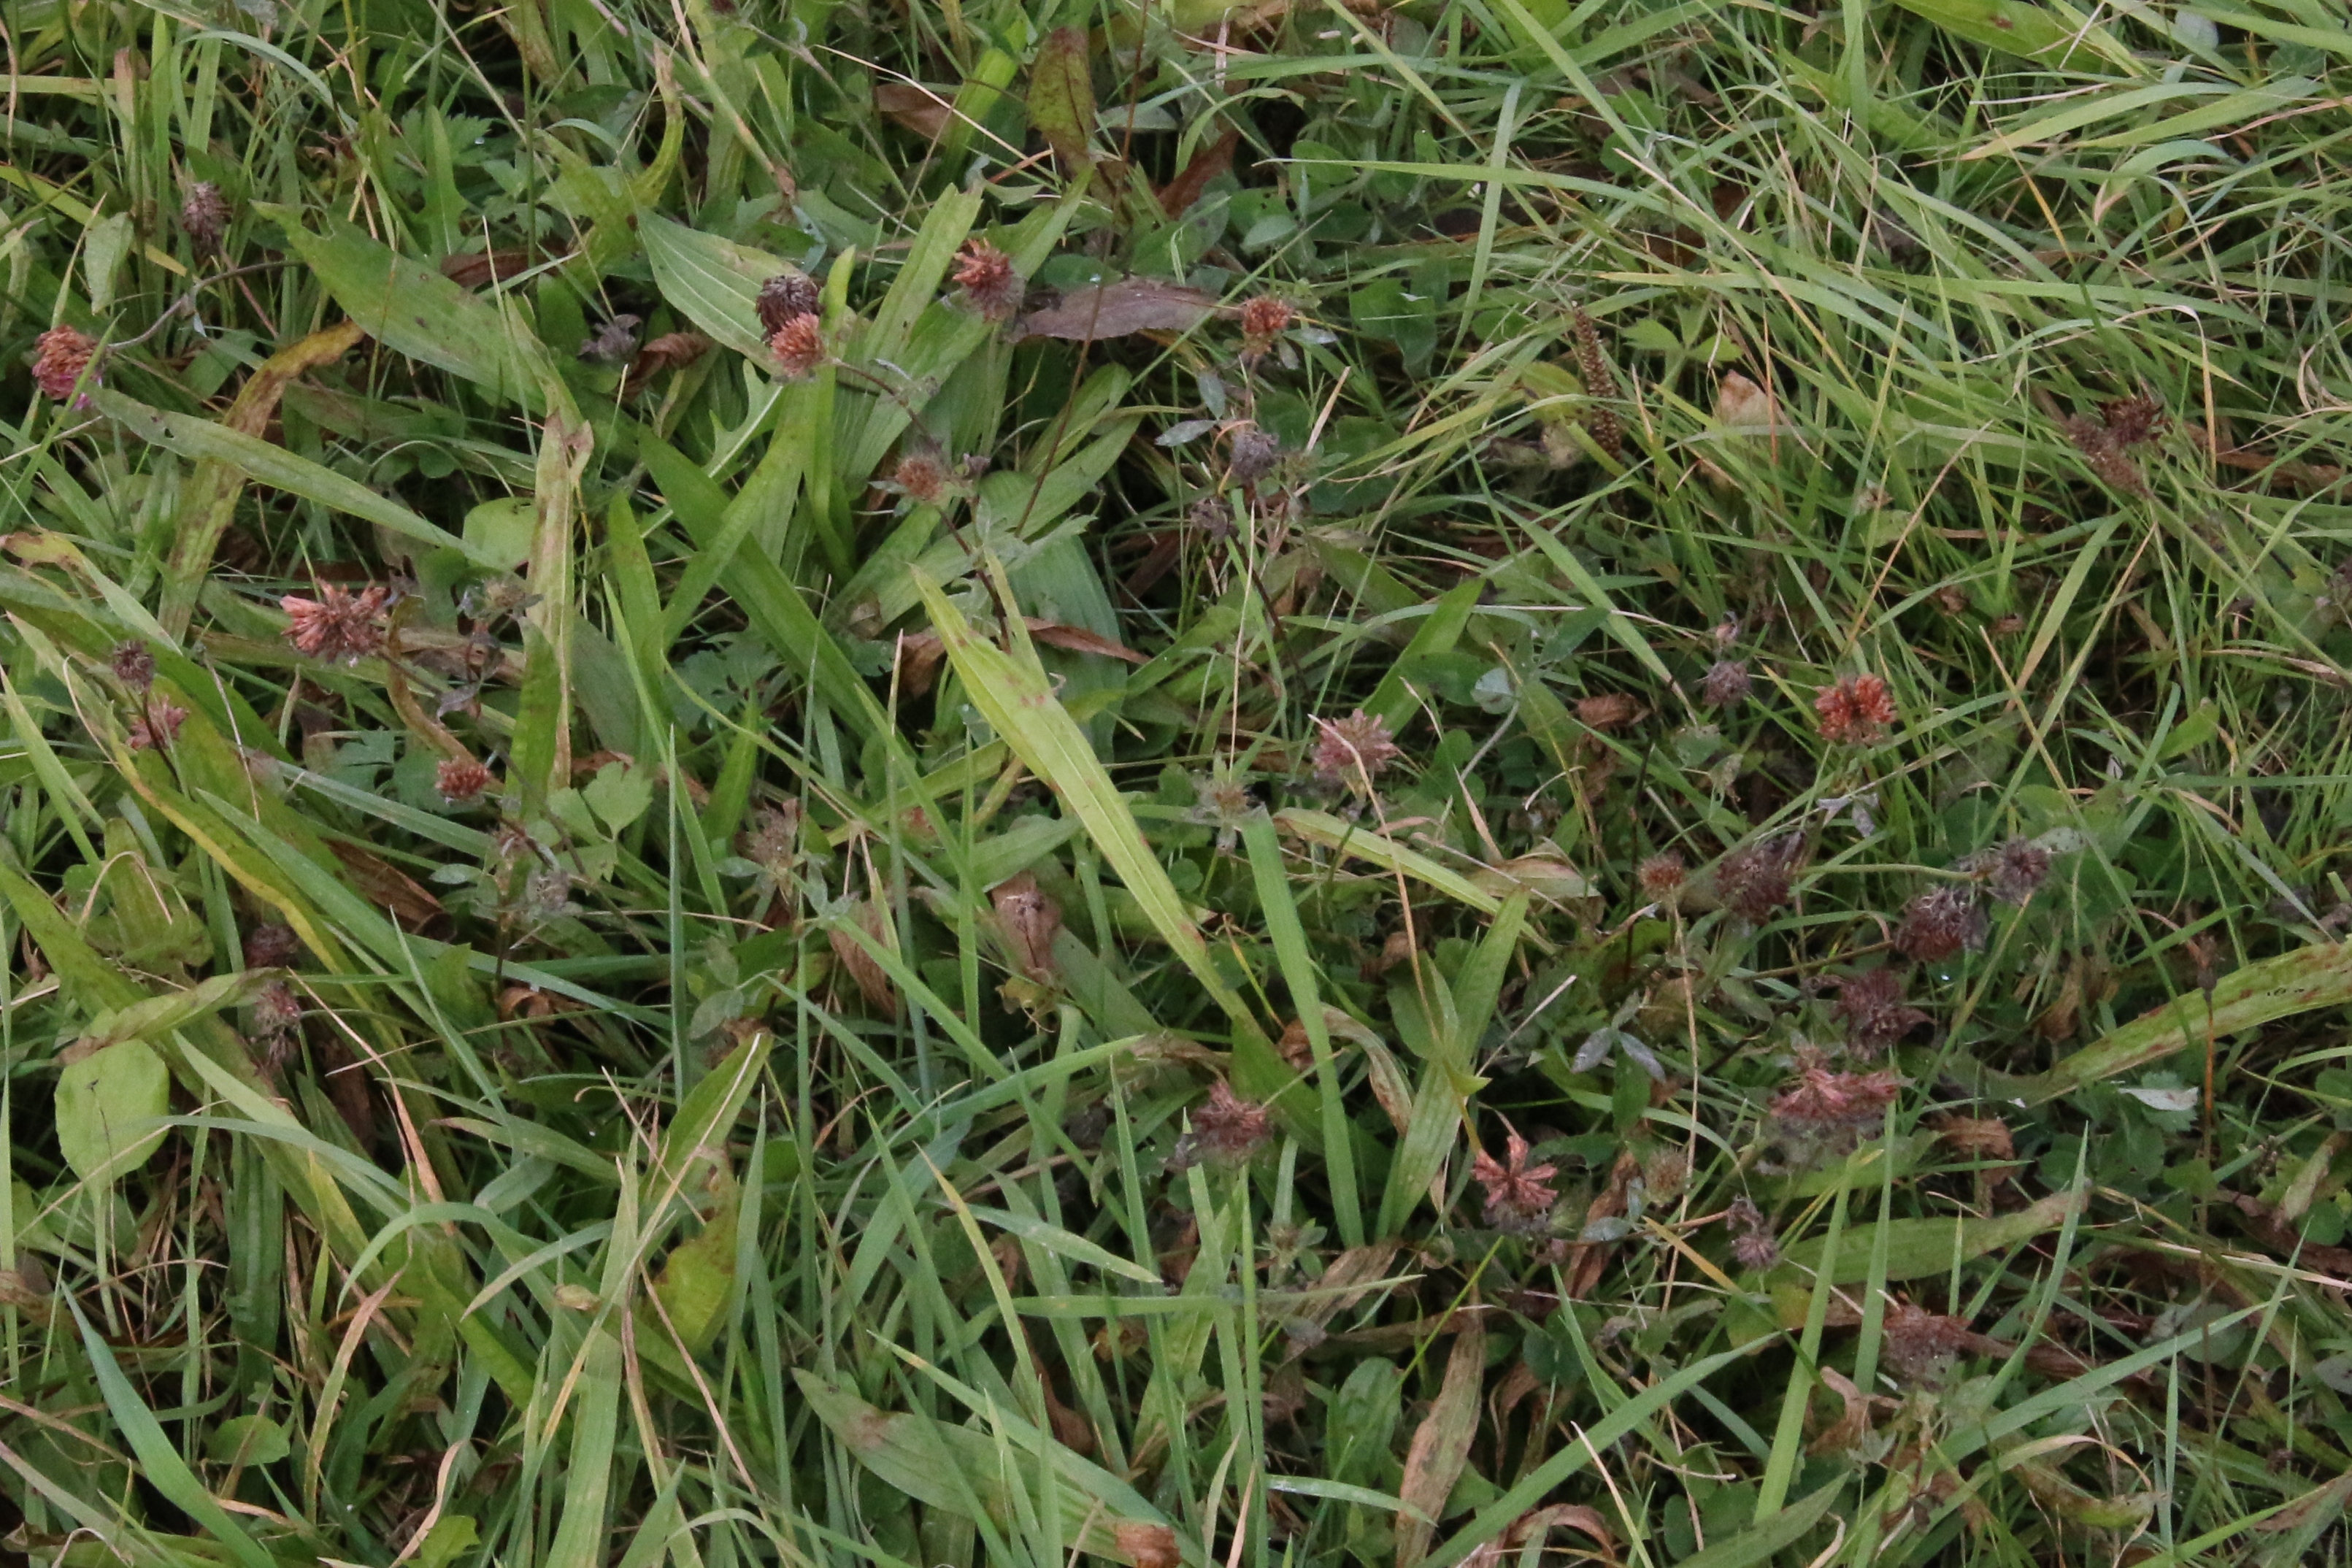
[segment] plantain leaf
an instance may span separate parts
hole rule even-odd
[[[1051,147],[1066,178],[1076,180],[1091,167],[1090,143],[1097,120],[1086,31],[1066,26],[1050,33],[1033,64],[1028,105],[1031,122]]]
[[[162,1142],[167,1130],[155,1124],[168,1110],[169,1072],[161,1058],[145,1042],[131,1038],[81,1057],[61,1068],[55,1092],[56,1122],[60,1151],[78,1175],[94,1185],[107,1184],[143,1163]]]

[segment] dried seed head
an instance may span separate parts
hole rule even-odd
[[[2127,447],[2153,442],[2170,426],[2169,416],[2154,397],[2144,393],[2102,404],[2101,416],[2109,435],[2119,446]]]
[[[436,766],[436,790],[446,802],[454,805],[469,803],[478,798],[494,783],[489,770],[479,762],[470,758],[443,759]]]
[[[246,936],[243,946],[244,964],[250,969],[281,967],[291,962],[300,950],[299,940],[290,927],[279,922],[267,922],[255,927]]]
[[[799,269],[789,269],[762,282],[754,302],[763,334],[772,336],[797,317],[820,313],[821,295],[817,283]]]
[[[291,595],[281,598],[279,606],[290,618],[286,637],[302,655],[328,662],[352,663],[376,651],[383,640],[382,630],[375,623],[390,598],[387,588],[373,584],[356,596],[333,584],[320,584],[316,600]]]
[[[1822,1064],[1818,1056],[1809,1054],[1798,1066],[1796,1081],[1769,1103],[1770,1119],[1783,1131],[1807,1136],[1843,1131],[1866,1131],[1881,1125],[1885,1111],[1907,1081],[1884,1069],[1865,1074],[1831,1070]]]
[[[2022,838],[2010,840],[1982,858],[1978,869],[1990,894],[2003,903],[2024,906],[2050,874],[2053,858],[2049,849]]]
[[[1531,1235],[1547,1231],[1559,1197],[1549,1183],[1557,1169],[1549,1163],[1528,1166],[1529,1144],[1514,1131],[1507,1133],[1507,1162],[1498,1162],[1483,1150],[1475,1156],[1471,1176],[1484,1189],[1486,1219],[1496,1229]]]
[[[1214,773],[1194,774],[1192,781],[1196,794],[1196,803],[1188,815],[1193,824],[1216,827],[1220,849],[1231,849],[1242,828],[1246,825],[1256,805],[1244,783],[1222,770]]]
[[[1358,710],[1340,720],[1314,720],[1321,732],[1312,753],[1317,774],[1328,782],[1344,784],[1360,793],[1369,787],[1368,781],[1404,753],[1395,743],[1385,720]]]
[[[1020,308],[1025,293],[1024,283],[1015,269],[1010,257],[983,238],[969,239],[958,255],[952,277],[967,306],[989,321],[1000,322],[1010,319]]]
[[[1271,1115],[1264,1106],[1238,1099],[1223,1079],[1213,1083],[1207,1103],[1192,1111],[1191,1130],[1181,1138],[1171,1158],[1171,1168],[1183,1169],[1205,1161],[1229,1164],[1244,1163],[1272,1137]]]
[[[1639,705],[1633,697],[1622,693],[1604,693],[1579,700],[1576,712],[1580,721],[1591,729],[1604,731],[1619,728],[1633,721],[1640,712]]]
[[[99,346],[96,340],[70,326],[59,325],[42,333],[37,340],[37,353],[33,373],[39,390],[52,400],[63,402],[75,396],[75,391]],[[100,378],[93,372],[90,380],[95,385]]]
[[[144,691],[152,683],[155,673],[155,662],[152,653],[145,645],[135,641],[126,641],[115,647],[110,657],[110,666],[116,678],[133,690]]]
[[[1588,402],[1583,420],[1595,443],[1613,459],[1622,457],[1622,421],[1606,404],[1618,396],[1619,387],[1594,322],[1581,307],[1574,309],[1571,319],[1579,372]]]
[[[1898,714],[1886,681],[1873,673],[1843,679],[1818,692],[1815,701],[1820,734],[1832,743],[1866,744],[1878,741],[1897,721]]]
[[[1294,309],[1286,302],[1275,297],[1262,295],[1245,301],[1241,309],[1240,320],[1244,339],[1243,358],[1253,363],[1269,352],[1282,333],[1289,329],[1294,320]]]
[[[799,859],[801,811],[797,801],[785,801],[780,807],[762,806],[754,811],[752,823],[743,837],[745,858],[780,877],[790,869]]]
[[[1843,978],[1832,1014],[1844,1023],[1849,1047],[1864,1058],[1876,1058],[1927,1019],[1928,1016],[1905,1003],[1905,978],[1897,970],[1881,967]]]
[[[2091,416],[2069,415],[2061,421],[2061,430],[2076,447],[2094,472],[2110,487],[2127,495],[2145,496],[2149,493],[2145,479],[2126,450],[2126,443],[2103,421]]]
[[[612,317],[582,343],[578,352],[580,359],[606,363],[617,363],[633,359],[637,351],[642,319],[635,314],[620,313]]]
[[[1958,1155],[1981,1160],[2013,1160],[2016,1152],[2011,1131],[2004,1121],[1999,1117],[1977,1118],[1948,1114],[1930,1122],[1939,1140]]]
[[[285,982],[276,982],[265,986],[256,996],[252,1006],[256,1031],[266,1039],[280,1041],[290,1037],[299,1026],[304,1011],[299,996]]]
[[[910,501],[919,506],[938,506],[947,496],[950,478],[947,467],[935,456],[926,451],[912,451],[901,458],[892,475],[891,484]]]
[[[165,700],[151,699],[141,715],[132,721],[126,736],[126,742],[131,750],[166,749],[172,744],[188,716],[189,710]]]
[[[526,879],[521,903],[524,916],[534,922],[551,921],[578,912],[578,907],[569,900],[572,876],[564,868],[550,866],[538,869]]]
[[[1802,840],[1793,837],[1747,847],[1727,856],[1717,866],[1713,879],[1717,897],[1727,908],[1752,924],[1761,924],[1773,910],[1791,901],[1793,877],[1803,851]]]
[[[1761,1270],[1772,1268],[1779,1261],[1780,1254],[1773,1226],[1750,1199],[1744,1195],[1735,1199],[1725,1210],[1724,1221],[1733,1237],[1732,1247],[1735,1258],[1746,1268]]]
[[[1280,441],[1272,433],[1253,427],[1235,432],[1230,440],[1229,472],[1233,481],[1245,486],[1253,485],[1273,471],[1281,456]]]
[[[1636,880],[1642,895],[1646,901],[1656,903],[1671,903],[1685,885],[1686,874],[1684,859],[1678,853],[1667,851],[1649,857],[1641,862],[1636,871]]]
[[[814,313],[804,313],[790,318],[770,336],[769,346],[784,378],[793,380],[803,379],[823,363],[827,353],[819,320]]]
[[[194,182],[187,187],[181,214],[181,222],[197,258],[205,259],[219,253],[229,214],[228,205],[217,186],[210,182]]]
[[[1708,706],[1727,709],[1738,706],[1748,699],[1753,684],[1747,661],[1740,659],[1722,659],[1713,664],[1702,678],[1700,688],[1702,700]]]
[[[1964,950],[1981,946],[1988,923],[1974,888],[1948,883],[1918,895],[1908,903],[1893,942],[1898,950],[1915,961],[1933,963]]]

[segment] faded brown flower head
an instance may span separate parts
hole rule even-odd
[[[792,321],[803,315],[818,315],[821,304],[820,289],[814,280],[794,268],[764,280],[757,294],[755,305],[763,333],[772,337]]]
[[[2169,416],[2154,397],[2143,393],[2101,405],[2102,419],[2110,437],[2124,447],[2153,442],[2170,426]]]
[[[1865,744],[1878,741],[1897,721],[1898,714],[1887,682],[1873,673],[1841,679],[1818,692],[1815,701],[1819,731],[1823,739],[1833,743]]]
[[[355,596],[335,584],[319,584],[315,599],[289,595],[280,599],[280,607],[290,618],[286,637],[304,656],[328,662],[352,663],[377,651],[383,636],[376,622],[390,598],[386,587],[373,584]]]
[[[1021,308],[1025,288],[1009,256],[983,238],[969,239],[958,255],[952,276],[966,305],[984,319],[997,323],[1008,320]]]
[[[1906,1004],[1904,975],[1896,970],[1882,967],[1843,977],[1832,1012],[1844,1025],[1849,1046],[1859,1057],[1876,1058],[1928,1018],[1927,1014]]]
[[[1344,784],[1360,794],[1369,789],[1369,781],[1404,753],[1395,743],[1385,720],[1366,714],[1360,708],[1346,718],[1336,720],[1315,719],[1320,733],[1312,753],[1317,774],[1327,781]]]
[[[188,235],[194,254],[201,259],[219,254],[229,214],[228,205],[216,184],[207,182],[193,182],[187,188],[180,216],[184,231]]]
[[[1707,706],[1727,709],[1738,706],[1748,699],[1753,686],[1747,660],[1741,659],[1720,659],[1710,666],[1699,683],[1701,699]]]
[[[1633,721],[1640,714],[1640,706],[1633,697],[1622,693],[1603,693],[1579,700],[1576,714],[1581,722],[1594,730],[1604,731],[1621,728]]]
[[[1617,398],[1620,389],[1593,321],[1580,306],[1572,310],[1571,323],[1579,371],[1587,400],[1583,420],[1596,445],[1612,458],[1622,457],[1623,427],[1618,414],[1607,405]]]
[[[126,641],[115,647],[110,657],[110,666],[116,678],[131,689],[142,691],[152,684],[155,672],[155,662],[152,653],[144,644],[134,641]]]
[[[631,313],[619,313],[613,316],[583,342],[578,351],[578,357],[583,360],[605,363],[617,363],[633,359],[637,352],[643,318]]]
[[[1918,963],[1935,963],[1966,949],[1979,948],[1985,937],[1987,921],[1975,889],[1960,884],[1946,884],[1916,896],[1907,904],[1893,942],[1897,950]]]
[[[2149,493],[2145,479],[2122,443],[2102,420],[2088,415],[2069,415],[2061,420],[2061,429],[2098,478],[2111,488],[2127,495],[2145,496]]]
[[[478,798],[493,783],[492,775],[485,765],[472,758],[451,758],[442,760],[436,766],[436,783],[437,791],[444,800],[453,805],[469,803]]]
[[[1294,320],[1294,310],[1287,302],[1270,295],[1261,295],[1245,301],[1241,308],[1240,321],[1244,338],[1243,358],[1253,363],[1269,352],[1282,333],[1289,329]]]
[[[1547,1230],[1559,1196],[1549,1184],[1557,1170],[1553,1164],[1528,1165],[1529,1145],[1515,1130],[1507,1133],[1505,1162],[1499,1162],[1482,1149],[1474,1159],[1471,1175],[1485,1192],[1485,1215],[1488,1225],[1499,1230],[1532,1235]]]
[[[1750,1199],[1744,1194],[1733,1200],[1724,1212],[1724,1222],[1731,1233],[1733,1256],[1745,1268],[1760,1270],[1773,1268],[1780,1258],[1773,1225]]]
[[[1643,899],[1653,903],[1670,903],[1678,896],[1686,879],[1686,869],[1682,855],[1673,851],[1665,851],[1647,858],[1641,862],[1636,872],[1637,885]]]
[[[1272,1137],[1272,1119],[1265,1107],[1238,1099],[1222,1079],[1212,1084],[1207,1103],[1192,1111],[1191,1129],[1180,1139],[1171,1157],[1171,1167],[1181,1170],[1206,1161],[1221,1163],[1244,1163]]]
[[[126,742],[131,750],[166,749],[173,743],[190,711],[165,700],[151,699],[141,715],[132,721],[126,736]]]
[[[990,898],[1007,949],[1020,973],[1031,980],[1045,983],[1060,973],[1054,949],[1061,927],[1061,911],[1056,902],[1038,889],[1034,874],[1024,872],[990,890]]]
[[[1783,1131],[1803,1135],[1868,1131],[1882,1125],[1884,1112],[1907,1081],[1893,1072],[1882,1070],[1864,1074],[1832,1070],[1824,1066],[1817,1053],[1801,1053],[1795,1082],[1769,1103],[1770,1119]]]
[[[789,319],[769,337],[769,345],[782,374],[788,379],[798,380],[807,377],[827,356],[819,319],[814,313],[804,313]]]
[[[51,400],[63,402],[75,396],[75,390],[99,347],[96,340],[72,327],[61,324],[46,331],[37,339],[34,375],[39,390]],[[94,373],[90,379],[94,385],[100,379]]]
[[[1804,850],[1801,839],[1793,836],[1734,851],[1717,865],[1713,879],[1717,898],[1727,907],[1752,924],[1761,924],[1775,910],[1791,900],[1793,877]]]
[[[1187,816],[1193,824],[1216,827],[1218,847],[1230,850],[1256,805],[1244,782],[1223,769],[1192,776],[1197,802]]]
[[[835,927],[827,931],[828,942],[835,957],[870,1005],[880,1011],[894,1012],[898,1004],[897,993],[889,976],[866,947],[849,933]],[[888,938],[883,910],[871,899],[861,900],[850,918],[878,945],[887,944]]]
[[[284,1061],[297,1040],[304,1009],[299,996],[285,982],[275,982],[264,987],[256,996],[251,1007],[255,1032],[268,1045],[268,1059],[273,1068]]]
[[[919,506],[937,506],[947,497],[950,478],[946,467],[936,456],[925,451],[912,451],[901,458],[892,475],[892,485],[910,501]]]
[[[2010,840],[1979,860],[1979,871],[1990,896],[2007,904],[2023,906],[2050,874],[2053,858],[2049,850],[2023,838]]]
[[[1255,484],[1273,471],[1282,455],[1278,438],[1271,433],[1253,426],[1234,432],[1231,439],[1229,456],[1229,475],[1234,481],[1246,486]]]
[[[761,806],[754,811],[751,826],[744,835],[743,847],[745,858],[779,877],[789,870],[799,859],[801,812],[798,801],[787,800],[778,806]]]
[[[1964,1320],[1929,1311],[1906,1301],[1889,1307],[1883,1320],[1883,1358],[1889,1371],[1904,1383],[1930,1385],[1939,1384],[1950,1370],[1955,1358],[1974,1338]]]
[[[255,926],[246,936],[243,946],[244,964],[248,969],[280,967],[290,963],[300,950],[300,942],[290,927],[280,922],[267,922]]]

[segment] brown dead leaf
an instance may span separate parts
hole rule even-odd
[[[1119,1520],[1112,1524],[1113,1555],[1135,1568],[1177,1568],[1181,1559],[1178,1545],[1171,1526]]]
[[[1057,904],[1038,889],[1034,876],[1024,871],[991,889],[990,895],[1001,933],[1016,967],[1033,981],[1046,982],[1059,974],[1054,953],[1055,941],[1061,929],[1061,912]]]
[[[1215,296],[1164,279],[1130,276],[1066,293],[1058,303],[1023,317],[1016,326],[1021,337],[1045,337],[1080,342],[1101,340],[1146,331],[1182,332],[1195,327],[1220,309]]]
[[[1474,1319],[1457,1333],[1438,1397],[1415,1431],[1409,1448],[1398,1497],[1402,1505],[1395,1517],[1396,1568],[1414,1568],[1426,1555],[1446,1500],[1467,1465],[1469,1450],[1476,1432],[1485,1365],[1486,1333],[1482,1322]]]
[[[891,81],[876,84],[873,94],[875,106],[885,117],[932,141],[938,141],[953,117],[954,87],[936,87],[912,82]]]
[[[1727,372],[1720,380],[1715,415],[1719,423],[1736,428],[1763,428],[1774,423],[1771,397],[1759,384],[1738,372]]]
[[[1865,1394],[1838,1370],[1824,1364],[1817,1373],[1822,1382],[1841,1397],[1844,1408],[1840,1419],[1825,1429],[1806,1451],[1816,1456],[1844,1453],[1858,1447],[1871,1436],[1873,1405],[1880,1405],[1893,1410],[1900,1403],[1887,1395]]]
[[[1230,128],[1213,142],[1198,150],[1183,170],[1157,194],[1163,210],[1171,217],[1180,216],[1200,199],[1210,181],[1231,170],[1239,138],[1238,128]]]
[[[515,277],[539,264],[541,254],[530,248],[509,248],[482,253],[453,254],[443,258],[439,268],[445,277],[468,289],[478,289],[493,281]]]
[[[1596,1509],[1584,1505],[1557,1504],[1529,1511],[1513,1523],[1506,1532],[1502,1542],[1507,1551],[1517,1549],[1558,1527],[1572,1528],[1596,1542],[1604,1563],[1617,1563],[1615,1538]]]
[[[828,942],[836,959],[867,1002],[878,1011],[895,1012],[898,999],[892,981],[868,950],[847,931],[836,928],[827,931]],[[878,945],[887,945],[889,940],[883,910],[872,899],[861,900],[853,916],[856,922]]]
[[[1063,649],[1116,658],[1139,665],[1150,662],[1149,658],[1117,642],[1081,627],[1024,616],[1024,624],[1035,640]]]
[[[343,840],[330,838],[327,843],[363,896],[373,904],[388,911],[404,930],[417,933],[445,915],[442,904],[420,884],[365,847]]]
[[[700,359],[712,346],[711,340],[697,331],[677,331],[662,335],[646,342],[640,350],[628,373],[624,388],[624,396],[635,396],[656,376],[667,371],[682,369]]]

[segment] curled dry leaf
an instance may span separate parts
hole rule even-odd
[[[1113,1555],[1135,1568],[1176,1568],[1181,1560],[1174,1531],[1169,1525],[1120,1520],[1112,1524]]]
[[[1724,374],[1719,384],[1715,416],[1722,425],[1736,428],[1753,429],[1769,426],[1774,423],[1772,399],[1761,386],[1745,374],[1733,371]]]
[[[954,87],[934,87],[914,82],[892,81],[877,83],[874,90],[875,106],[885,117],[933,142],[939,139],[953,118]]]
[[[837,927],[827,931],[828,942],[835,958],[867,1002],[878,1011],[895,1011],[898,997],[889,977],[865,945],[847,931]],[[850,918],[878,945],[887,944],[889,940],[883,911],[873,900],[861,900]]]
[[[1181,332],[1191,330],[1221,309],[1213,294],[1155,278],[1129,277],[1067,292],[1056,304],[1023,317],[1017,326],[1021,336],[1080,341],[1100,340],[1149,331]]]
[[[1017,968],[1029,978],[1044,983],[1059,973],[1054,952],[1055,941],[1062,926],[1059,906],[1038,889],[1034,874],[1024,872],[992,889],[990,896],[1005,945]]]
[[[710,339],[696,331],[677,331],[661,335],[645,343],[631,366],[624,390],[624,395],[634,395],[656,376],[667,371],[685,368],[701,358],[713,346]]]
[[[1182,216],[1203,195],[1210,182],[1231,169],[1239,139],[1239,130],[1230,127],[1214,142],[1198,150],[1178,176],[1156,194],[1162,208],[1171,217]]]

